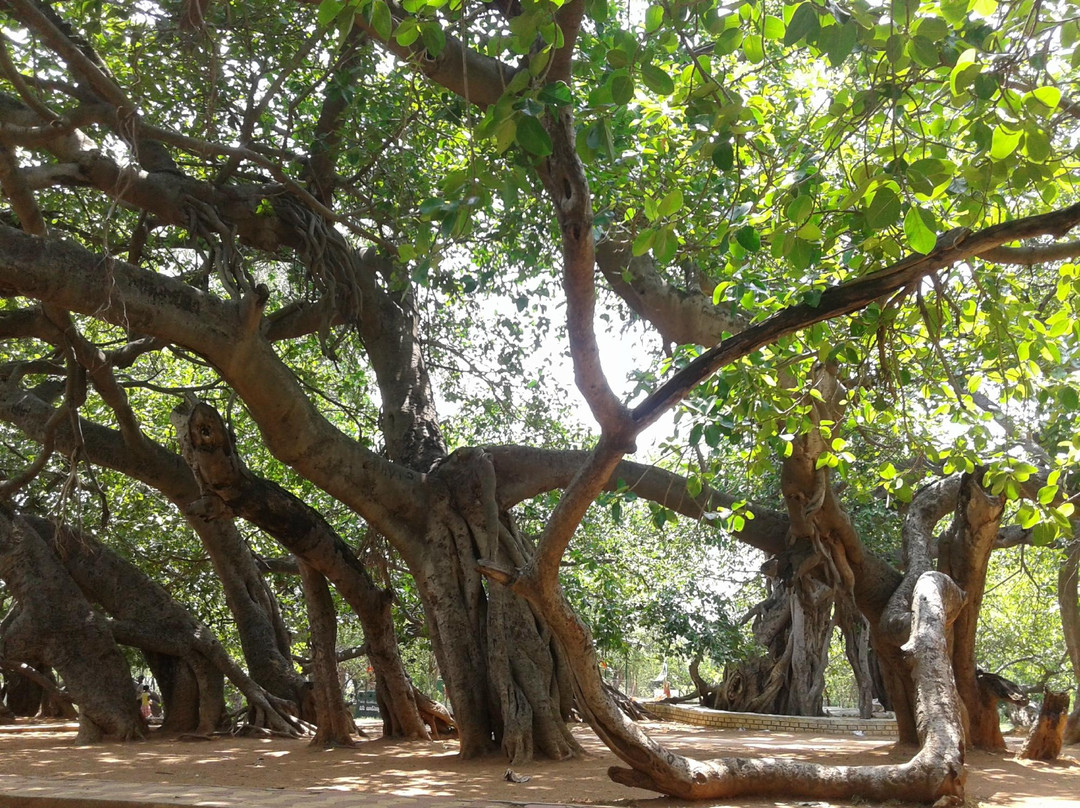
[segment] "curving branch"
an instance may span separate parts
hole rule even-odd
[[[312,405],[292,373],[261,335],[241,333],[240,305],[221,301],[175,279],[144,270],[118,260],[104,260],[75,244],[36,238],[0,224],[0,293],[31,297],[185,347],[210,360],[248,405],[259,423],[275,425],[263,435],[275,455],[403,544],[416,541],[417,525],[411,520],[424,519],[423,510],[404,506],[425,500],[420,474],[386,460],[336,428]]]
[[[634,408],[633,415],[636,424],[643,429],[688,394],[691,389],[720,368],[782,337],[819,322],[859,310],[879,298],[909,286],[937,271],[979,255],[993,248],[1016,241],[1047,235],[1061,237],[1080,223],[1080,202],[1062,209],[998,224],[975,233],[951,231],[939,237],[937,246],[927,255],[911,255],[883,269],[826,289],[816,305],[805,303],[790,306],[735,336],[726,339],[691,362]]]

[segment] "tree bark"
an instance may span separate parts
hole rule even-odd
[[[895,765],[851,767],[826,766],[773,759],[730,759],[701,762],[676,755],[647,737],[605,697],[589,633],[558,592],[534,591],[530,592],[543,606],[560,641],[575,652],[569,655],[578,687],[578,704],[606,744],[633,769],[611,768],[608,775],[627,786],[645,788],[682,799],[725,799],[742,796],[801,796],[817,798],[860,798],[930,802],[946,797],[962,800],[964,781],[964,749],[959,700],[952,675],[947,639],[949,624],[962,603],[962,594],[946,576],[931,571],[922,576],[914,590],[911,637],[904,650],[914,673],[919,732],[923,747],[909,762]]]
[[[961,481],[953,524],[940,541],[938,551],[938,569],[952,578],[966,592],[966,603],[955,621],[952,654],[957,686],[966,709],[967,742],[975,747],[1004,752],[1005,744],[1001,733],[997,706],[998,700],[991,691],[980,685],[975,655],[975,641],[989,560],[999,529],[1005,501],[1001,498],[990,496],[978,482],[978,474],[968,474]]]
[[[194,478],[182,458],[146,438],[133,423],[128,423],[127,430],[115,431],[80,417],[77,435],[66,418],[51,435],[58,449],[69,453],[78,448],[93,463],[119,471],[158,490],[180,510],[206,549],[223,588],[227,605],[234,619],[251,676],[264,689],[278,697],[296,702],[302,713],[303,680],[292,664],[289,648],[290,643],[275,600],[255,566],[250,550],[232,523],[226,520],[208,520],[195,513],[189,513],[189,506],[199,498],[200,492]],[[41,443],[45,438],[45,429],[54,411],[44,386],[31,392],[8,384],[0,392],[0,419],[17,426],[26,436]],[[24,312],[34,318],[27,325],[32,330],[41,329],[40,313]],[[49,338],[50,332],[46,329],[40,336]]]
[[[859,714],[861,718],[868,719],[873,717],[874,686],[871,665],[870,632],[868,623],[849,596],[838,600],[836,604],[836,621],[843,634],[846,658],[852,670],[856,685]]]
[[[139,569],[88,534],[30,516],[27,521],[41,531],[52,529],[59,556],[66,570],[86,598],[94,600],[112,618],[107,625],[118,642],[152,652],[181,658],[187,665],[199,686],[198,723],[194,730],[205,735],[216,729],[225,709],[220,678],[224,674],[243,692],[258,715],[257,723],[284,734],[296,734],[289,704],[267,693],[232,660],[208,627],[196,620],[160,586]]]
[[[338,746],[354,746],[355,725],[344,699],[338,675],[336,648],[337,624],[333,599],[324,576],[301,560],[300,570],[307,609],[312,657],[314,699],[317,716],[317,729],[311,745],[326,748]]]
[[[189,510],[210,521],[236,515],[246,519],[279,541],[302,562],[330,580],[358,615],[364,630],[370,660],[376,676],[377,688],[385,689],[387,707],[393,712],[388,726],[405,737],[424,738],[429,737],[416,708],[412,690],[397,647],[390,608],[391,593],[377,588],[355,553],[318,512],[277,484],[252,474],[244,464],[220,415],[210,406],[202,403],[176,408],[172,417],[186,457],[204,495]]]
[[[20,603],[20,614],[6,629],[4,636],[5,653],[11,660],[32,662],[43,661],[57,670],[80,713],[79,743],[95,742],[105,737],[126,740],[142,737],[145,730],[134,699],[128,666],[103,618],[94,611],[41,535],[26,520],[5,509],[0,514],[0,574]]]
[[[1066,557],[1059,570],[1057,585],[1057,596],[1065,643],[1075,681],[1080,682],[1080,599],[1078,599],[1078,569],[1080,569],[1080,538],[1074,537],[1067,549]],[[1064,742],[1068,744],[1080,743],[1080,699],[1078,699],[1068,719],[1064,734]]]
[[[1022,749],[1018,754],[1018,758],[1048,761],[1057,759],[1062,748],[1063,736],[1068,715],[1069,697],[1067,692],[1056,693],[1046,690],[1039,715]]]

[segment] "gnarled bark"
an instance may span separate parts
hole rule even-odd
[[[903,648],[913,670],[917,703],[916,712],[922,748],[909,762],[895,765],[856,767],[825,766],[773,759],[696,761],[675,754],[648,738],[603,695],[602,682],[588,633],[558,592],[542,591],[529,593],[541,602],[560,641],[582,652],[570,656],[578,688],[578,704],[606,744],[633,768],[608,770],[615,781],[685,799],[714,799],[753,795],[779,795],[836,798],[898,799],[930,802],[946,796],[962,798],[964,781],[964,749],[959,705],[948,652],[948,628],[964,598],[949,578],[933,571],[922,576],[914,590],[911,637]]]
[[[104,619],[94,611],[49,546],[47,536],[43,536],[24,519],[5,508],[0,511],[0,575],[12,591],[20,606],[19,614],[5,629],[3,638],[5,655],[11,660],[47,663],[59,672],[71,697],[79,707],[79,742],[93,742],[105,737],[127,740],[142,737],[144,728],[132,691],[129,669]]]
[[[386,689],[386,705],[392,713],[388,727],[407,737],[426,738],[428,734],[417,712],[412,690],[398,652],[390,609],[390,593],[376,587],[359,558],[318,512],[280,486],[250,473],[240,458],[232,438],[218,412],[204,403],[177,408],[172,416],[186,457],[199,483],[204,496],[190,508],[209,521],[237,514],[269,533],[312,570],[328,578],[356,612],[364,629],[369,658],[375,671],[377,687]]]
[[[1080,538],[1074,536],[1073,541],[1069,544],[1065,559],[1059,569],[1057,585],[1057,597],[1062,623],[1062,629],[1074,679],[1080,683],[1080,598],[1078,598],[1078,569],[1080,569]],[[1080,698],[1068,718],[1064,734],[1064,742],[1068,744],[1080,743]]]
[[[1004,752],[1005,744],[1001,732],[996,698],[993,690],[980,684],[975,656],[976,633],[990,555],[997,537],[1004,506],[1004,498],[992,496],[980,486],[977,473],[964,476],[959,492],[953,524],[938,543],[938,570],[950,576],[967,594],[965,606],[957,617],[954,627],[953,664],[959,692],[966,709],[967,740],[972,746]]]
[[[40,532],[51,530],[57,554],[71,578],[86,598],[95,601],[111,618],[107,626],[118,642],[154,653],[178,658],[184,661],[198,685],[198,721],[195,727],[182,727],[206,734],[216,729],[225,710],[221,676],[227,676],[244,694],[257,715],[256,723],[286,734],[296,734],[297,727],[289,712],[289,704],[265,692],[232,660],[208,627],[196,620],[161,587],[135,566],[86,533],[64,526],[55,526],[46,520],[31,517],[27,520]]]
[[[81,451],[90,461],[121,472],[160,491],[180,510],[205,546],[233,617],[252,679],[273,695],[295,702],[301,710],[305,683],[291,662],[288,638],[275,600],[255,566],[249,547],[229,520],[207,520],[187,507],[201,496],[194,478],[180,456],[149,440],[138,428],[123,399],[106,396],[117,410],[122,429],[115,431],[80,417],[77,432],[66,418],[49,436],[58,449],[66,452]],[[29,438],[41,442],[46,439],[46,429],[53,414],[48,383],[30,391],[19,388],[13,378],[0,388],[0,419],[17,426]],[[49,329],[40,312],[24,311],[16,314],[23,320],[20,332],[34,332],[43,338],[56,339],[55,329]]]
[[[1067,692],[1057,692],[1045,691],[1039,715],[1029,734],[1023,747],[1018,754],[1018,758],[1038,760],[1055,760],[1061,752],[1066,721],[1068,716],[1069,696]]]

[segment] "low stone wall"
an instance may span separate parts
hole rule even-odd
[[[662,718],[707,727],[753,731],[808,732],[843,735],[854,734],[870,737],[894,739],[898,736],[895,719],[862,719],[855,717],[815,717],[789,716],[713,710],[697,706],[677,705],[646,701],[642,706],[651,713]]]

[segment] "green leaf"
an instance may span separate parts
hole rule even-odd
[[[763,31],[765,39],[772,40],[780,40],[784,38],[786,28],[781,18],[771,15],[767,15],[764,20]]]
[[[798,226],[804,223],[809,217],[813,211],[814,205],[813,198],[806,193],[797,197],[790,202],[786,209],[786,215],[791,223]]]
[[[723,31],[718,37],[714,46],[714,53],[719,56],[727,55],[736,51],[741,45],[743,38],[742,32],[737,28],[731,28]]]
[[[914,251],[924,254],[928,254],[934,249],[936,242],[936,234],[927,223],[925,217],[929,215],[916,207],[910,207],[904,219],[904,231],[909,245]]]
[[[762,36],[754,34],[743,38],[742,49],[748,60],[752,63],[761,63],[764,59],[764,52]]]
[[[932,42],[941,42],[950,32],[950,27],[946,20],[936,16],[921,16],[915,23],[912,28],[913,33]]]
[[[1019,507],[1017,513],[1017,520],[1021,528],[1026,530],[1031,528],[1040,521],[1040,513],[1034,506],[1027,502],[1022,502]]]
[[[980,72],[980,68],[975,63],[977,52],[974,48],[969,48],[960,55],[950,74],[950,88],[953,95],[960,95],[973,80],[976,73]]]
[[[716,143],[711,156],[713,164],[721,171],[727,171],[731,169],[734,164],[734,149],[732,144],[729,140],[724,140]]]
[[[805,2],[797,6],[787,26],[783,41],[784,46],[790,46],[817,32],[820,26],[819,16],[813,4],[809,2]]]
[[[1080,409],[1080,393],[1075,388],[1068,386],[1063,386],[1058,393],[1058,399],[1065,409],[1074,412]]]
[[[633,99],[634,93],[634,83],[630,75],[624,72],[620,72],[613,75],[611,79],[611,88],[612,98],[615,103],[619,105],[626,105]]]
[[[432,57],[436,57],[442,52],[445,47],[445,34],[440,24],[435,21],[427,22],[421,24],[421,38],[424,44],[425,49]],[[525,76],[526,84],[528,80],[528,74],[522,71]]]
[[[619,48],[611,48],[605,55],[606,62],[613,68],[618,69],[627,67],[631,62],[630,57],[626,50]]]
[[[936,43],[927,37],[920,34],[913,37],[909,44],[909,51],[915,62],[924,67],[932,68],[938,66],[941,59],[940,52]]]
[[[1007,129],[1002,125],[999,125],[994,128],[990,153],[992,158],[996,160],[1003,160],[1012,154],[1016,149],[1020,141],[1022,135],[1022,131],[1011,131]]]
[[[1055,110],[1060,103],[1062,97],[1062,93],[1057,87],[1051,86],[1043,86],[1032,90],[1031,95],[1037,100],[1051,111]]]
[[[667,225],[657,231],[657,234],[653,244],[653,255],[657,262],[661,264],[667,264],[673,259],[679,244],[678,240],[671,225]]]
[[[645,29],[647,33],[651,33],[659,29],[663,21],[664,9],[662,5],[650,5],[646,11],[644,21]]]
[[[317,24],[321,27],[329,27],[346,7],[346,3],[342,0],[322,0],[317,9]]]
[[[648,88],[659,95],[665,96],[670,95],[674,92],[675,86],[671,77],[661,68],[652,64],[648,63],[640,66],[639,71],[643,81]]]
[[[632,247],[632,253],[635,257],[643,255],[648,252],[651,248],[655,239],[657,231],[653,228],[649,228],[638,233],[633,242]]]
[[[551,138],[539,120],[531,116],[521,114],[516,121],[516,142],[533,155],[541,157],[551,155],[553,148]]]
[[[385,0],[373,0],[371,8],[371,25],[377,35],[384,41],[388,41],[391,36],[393,28],[393,19],[389,8]]]
[[[398,44],[406,47],[412,45],[420,36],[420,29],[419,25],[415,19],[410,17],[404,20],[397,28],[394,33],[394,38]]]
[[[858,26],[853,20],[849,20],[842,25],[838,26],[830,26],[829,30],[836,31],[831,37],[825,50],[831,64],[836,67],[843,63],[853,51],[857,42],[858,32]]]
[[[1047,161],[1051,154],[1051,145],[1049,137],[1041,130],[1037,129],[1029,129],[1026,133],[1024,141],[1024,151],[1031,160],[1038,163],[1042,163]]]
[[[866,218],[868,227],[873,230],[881,230],[895,223],[900,213],[900,200],[892,189],[887,187],[881,187],[876,192],[867,209]]]
[[[1038,502],[1045,506],[1050,505],[1058,494],[1059,489],[1059,485],[1047,485],[1040,488],[1037,495]]]
[[[737,242],[748,251],[753,252],[759,251],[761,247],[761,241],[759,233],[752,226],[745,226],[736,231],[735,236]]]
[[[500,153],[504,152],[515,141],[516,137],[517,126],[514,118],[508,117],[500,122],[497,127],[495,133],[497,151]]]
[[[665,195],[658,205],[658,214],[665,217],[673,214],[682,208],[684,201],[682,190],[674,189]]]
[[[566,106],[572,103],[572,96],[570,88],[563,82],[558,82],[546,84],[540,91],[537,96],[538,100],[548,105],[556,107],[561,107]]]

